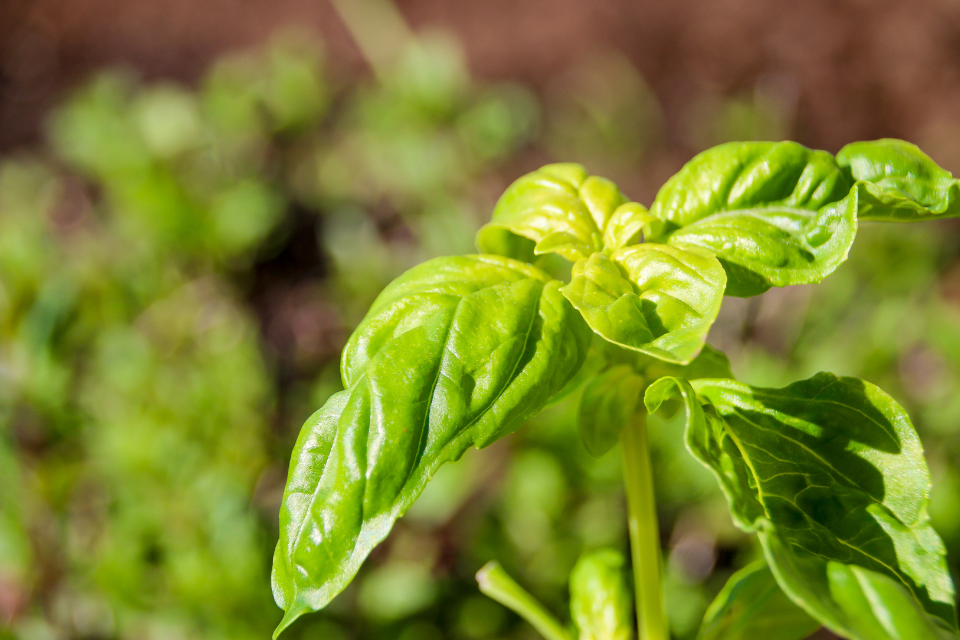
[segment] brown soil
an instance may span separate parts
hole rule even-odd
[[[689,117],[689,106],[705,96],[741,95],[772,79],[796,97],[791,136],[811,146],[833,150],[852,139],[899,136],[924,144],[946,165],[960,169],[960,110],[960,5],[948,0],[806,0],[799,2],[764,0],[489,0],[482,1],[399,0],[401,10],[416,28],[443,26],[462,38],[472,67],[482,77],[520,79],[541,88],[578,58],[612,48],[628,56],[655,90],[666,113],[667,138],[683,156],[680,123]],[[194,80],[217,53],[260,42],[277,27],[291,24],[321,32],[337,69],[348,74],[362,71],[365,63],[327,0],[6,0],[0,4],[0,151],[36,140],[45,108],[89,73],[104,64],[128,64],[147,77],[172,77],[186,81]]]

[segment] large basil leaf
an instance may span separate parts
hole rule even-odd
[[[630,421],[641,402],[641,395],[646,381],[628,365],[615,365],[595,376],[584,388],[578,416],[578,427],[582,443],[589,454],[599,458],[609,451],[617,442],[621,431]]]
[[[605,549],[581,555],[570,576],[571,616],[579,631],[579,640],[631,640],[633,620],[631,597],[624,575],[624,559],[621,554],[609,549]]]
[[[649,212],[666,223],[662,232],[652,240],[682,247],[701,247],[714,252],[727,271],[727,295],[752,296],[772,287],[819,282],[845,260],[856,233],[857,192],[850,193],[851,180],[827,152],[810,150],[794,142],[750,142],[719,145],[696,156],[661,188]]]
[[[592,329],[608,341],[670,362],[685,363],[693,359],[703,346],[707,332],[718,314],[723,294],[726,276],[721,265],[709,251],[694,247],[685,249],[656,243],[646,243],[618,249],[610,254],[596,253],[574,265],[571,281],[561,291],[582,314]]]
[[[706,612],[696,640],[803,640],[821,626],[782,591],[766,563],[761,561],[740,570],[731,577]]]
[[[496,205],[491,221],[477,233],[477,247],[483,252],[508,256],[528,261],[534,256],[552,252],[560,255],[571,262],[586,258],[607,246],[614,248],[637,241],[645,225],[655,220],[640,204],[628,202],[615,184],[603,178],[588,175],[583,166],[576,164],[551,164],[518,179],[506,191]]]
[[[751,387],[731,380],[701,380],[661,379],[648,388],[645,398],[649,411],[655,411],[663,399],[681,396],[687,409],[686,443],[691,452],[714,473],[726,495],[736,524],[745,530],[758,532],[774,575],[786,593],[816,619],[842,635],[859,640],[886,639],[865,630],[883,626],[888,610],[912,602],[918,616],[929,616],[931,626],[956,630],[952,583],[946,568],[943,543],[929,525],[926,511],[930,482],[919,439],[902,407],[880,389],[862,380],[823,373],[780,390]],[[870,606],[850,609],[855,596],[840,594],[830,587],[837,566],[876,572],[901,585],[910,598],[887,602],[890,592],[875,588],[858,600]],[[860,620],[865,616],[876,618],[876,626]]]
[[[849,170],[853,179],[857,180],[860,191],[859,218],[865,220],[907,222],[960,216],[960,186],[951,173],[941,168],[915,145],[901,140],[883,139],[875,141],[859,142],[846,145],[837,155],[838,165]]]
[[[589,346],[591,332],[558,290],[560,283],[525,263],[494,256],[435,258],[402,275],[381,294],[345,349],[341,368],[346,389],[334,395],[304,426],[294,450],[280,516],[280,538],[274,558],[273,583],[275,599],[286,612],[277,634],[303,613],[323,607],[352,579],[364,559],[415,500],[441,463],[458,459],[469,446],[483,447],[515,429],[541,409],[578,369]]]

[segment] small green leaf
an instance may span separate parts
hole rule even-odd
[[[641,204],[634,202],[629,202],[618,207],[613,214],[603,230],[603,244],[606,249],[612,251],[623,247],[640,243],[645,238],[661,232],[663,226],[663,222],[649,213]]]
[[[632,636],[633,619],[631,597],[624,574],[624,559],[621,554],[609,549],[605,549],[585,554],[579,559],[570,576],[571,611],[574,622],[579,630],[579,640],[629,640]]]
[[[438,258],[408,271],[384,290],[345,348],[341,368],[346,389],[334,395],[305,425],[296,444],[280,514],[281,530],[273,567],[274,596],[286,613],[277,634],[305,612],[322,608],[351,580],[372,548],[387,535],[396,519],[410,507],[441,463],[458,459],[469,446],[483,447],[518,428],[566,384],[582,363],[590,343],[589,328],[558,291],[560,283],[527,264],[493,255]]]
[[[734,378],[728,357],[723,352],[705,343],[703,348],[694,360],[685,365],[671,363],[660,360],[652,359],[640,370],[647,379],[653,381],[666,376],[675,376],[690,380],[705,378]]]
[[[865,569],[885,576],[903,587],[922,615],[931,615],[931,625],[957,630],[952,581],[946,568],[943,543],[929,524],[926,509],[931,484],[919,439],[902,407],[878,388],[862,380],[823,373],[780,390],[751,387],[731,380],[701,380],[690,382],[676,378],[663,378],[649,387],[644,398],[649,410],[654,412],[665,399],[682,397],[687,410],[686,444],[690,451],[715,474],[727,498],[734,521],[745,530],[758,532],[774,575],[786,593],[816,619],[837,632],[858,640],[886,639],[858,631],[866,627],[852,620],[849,605],[840,601],[831,586],[830,562]],[[858,615],[873,614],[882,625],[887,603],[874,599],[869,610],[860,610]]]
[[[585,448],[590,455],[599,458],[609,451],[617,442],[621,430],[628,423],[639,406],[645,381],[643,377],[636,374],[630,365],[616,365],[595,376],[584,389],[579,412],[578,425],[580,436]]]
[[[728,357],[722,352],[706,344],[694,360],[686,365],[671,363],[607,343],[605,351],[607,360],[612,363],[625,363],[631,365],[634,371],[642,375],[647,383],[668,376],[673,376],[689,380],[705,378],[734,378]],[[666,399],[657,411],[666,419],[671,418],[683,405],[678,399]]]
[[[683,363],[691,361],[703,346],[707,332],[718,314],[725,283],[725,272],[712,253],[695,247],[683,249],[651,242],[615,250],[610,256],[598,253],[574,265],[571,282],[562,288],[562,292],[582,314],[592,329],[608,341],[670,362]]]
[[[663,233],[651,239],[680,247],[700,247],[714,252],[727,271],[727,295],[747,297],[761,293],[771,287],[819,282],[845,260],[856,234],[857,193],[850,193],[851,181],[827,152],[811,150],[792,142],[727,143],[708,150],[695,157],[661,188],[650,210],[651,214],[665,222]]]
[[[939,166],[915,145],[895,138],[853,143],[844,147],[837,155],[838,165],[849,170],[853,179],[857,180],[860,191],[859,218],[863,220],[874,220],[894,222],[907,222],[960,216],[960,184],[950,173]]]
[[[614,248],[637,241],[645,226],[656,221],[640,204],[628,202],[615,184],[604,178],[588,175],[583,167],[577,164],[550,164],[520,178],[511,185],[497,203],[491,221],[477,233],[477,246],[482,252],[503,255],[531,262],[533,256],[553,252],[572,262],[586,258],[605,247],[605,242]]]
[[[821,626],[782,591],[766,563],[761,561],[740,570],[731,577],[706,612],[696,640],[803,640]]]

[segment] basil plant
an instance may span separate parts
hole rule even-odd
[[[790,142],[730,143],[700,153],[662,187],[649,209],[624,197],[616,185],[573,164],[550,164],[513,182],[476,238],[479,254],[434,258],[402,274],[381,293],[342,351],[343,388],[306,422],[296,444],[282,505],[272,579],[275,600],[285,612],[277,634],[305,613],[321,609],[349,583],[366,557],[414,502],[440,465],[513,432],[553,400],[582,387],[579,427],[585,449],[597,457],[621,442],[633,570],[632,589],[623,574],[624,558],[612,549],[585,554],[571,575],[571,622],[561,624],[493,562],[477,574],[483,591],[528,619],[547,640],[627,640],[637,628],[641,640],[668,640],[660,584],[661,559],[645,423],[647,413],[685,411],[687,450],[714,474],[737,526],[758,536],[766,560],[736,573],[707,612],[699,637],[704,640],[800,640],[822,625],[844,638],[867,640],[958,638],[953,585],[947,570],[944,545],[927,520],[930,477],[919,438],[902,406],[869,381],[823,373],[780,389],[754,387],[733,378],[726,357],[704,343],[724,296],[749,297],[775,287],[820,282],[847,258],[860,220],[907,222],[960,216],[960,183],[911,143],[891,139],[847,145],[835,156]],[[560,257],[573,265],[568,278],[559,279],[547,271]]]

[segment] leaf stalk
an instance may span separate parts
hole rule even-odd
[[[492,561],[483,566],[476,576],[481,592],[513,611],[529,623],[547,640],[573,640],[556,618],[506,572],[498,562]]]

